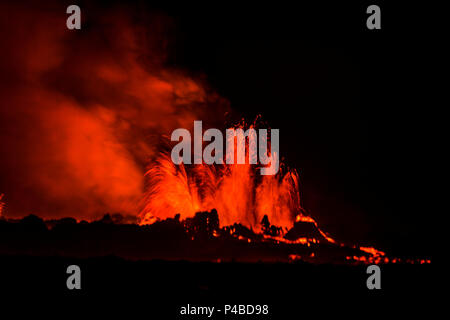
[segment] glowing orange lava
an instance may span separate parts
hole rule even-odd
[[[192,165],[174,164],[169,153],[161,153],[158,158],[153,161],[146,174],[148,187],[140,217],[140,225],[151,224],[161,219],[172,218],[176,214],[180,214],[181,219],[193,218],[197,212],[208,212],[215,208],[219,216],[219,221],[222,226],[230,226],[229,231],[236,239],[251,243],[252,239],[235,233],[234,224],[241,224],[253,231],[261,234],[261,241],[267,242],[282,243],[290,245],[304,245],[309,247],[314,244],[325,243],[335,246],[345,247],[321,230],[317,222],[302,209],[300,201],[299,186],[299,178],[297,172],[282,165],[276,175],[260,175],[258,171],[259,167],[248,163],[248,148],[244,151],[247,155],[245,164],[226,164],[216,165],[196,164]],[[359,255],[347,256],[346,260],[356,263],[395,263],[404,261],[397,258],[388,258],[384,252],[371,247],[352,247],[360,251]],[[285,238],[286,233],[297,224],[312,224],[323,238],[316,238],[302,235],[289,239]],[[275,233],[265,232],[262,225],[265,214],[272,225],[277,227]],[[431,261],[430,260],[405,260],[404,262],[425,264]],[[290,261],[302,260],[301,256],[294,254],[289,256]],[[315,254],[311,253],[307,259],[315,258]],[[234,151],[238,149],[236,142]],[[218,233],[212,236],[219,237]]]
[[[298,189],[298,174],[293,170],[288,170],[285,174],[282,169],[276,176],[260,176],[253,165],[245,164],[239,164],[216,166],[202,164],[189,166],[181,165],[174,165],[169,155],[163,153],[155,164],[151,166],[146,175],[149,181],[149,188],[146,196],[145,205],[141,215],[141,224],[149,224],[157,218],[167,218],[179,213],[183,219],[194,216],[196,212],[216,209],[219,214],[221,224],[228,225],[239,223],[258,231],[262,219],[266,214],[272,224],[286,228],[292,227],[294,218],[300,210],[300,199]]]
[[[261,219],[266,215],[272,224],[284,228],[291,228],[295,217],[301,211],[297,171],[281,167],[276,175],[269,175],[261,176],[257,171],[262,167],[249,164],[248,157],[248,139],[245,145],[238,145],[235,139],[235,154],[230,156],[236,156],[238,148],[244,148],[247,159],[246,164],[234,164],[212,165],[201,164],[189,165],[175,165],[167,153],[163,153],[152,164],[146,174],[148,181],[148,189],[145,199],[144,208],[141,213],[141,224],[148,224],[156,218],[167,218],[179,213],[182,219],[193,217],[196,212],[217,209],[222,225],[229,225],[239,223],[259,232]]]

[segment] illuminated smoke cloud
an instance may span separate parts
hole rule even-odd
[[[0,141],[1,145],[0,168],[0,192],[5,194],[8,205],[2,214],[10,216],[21,216],[32,213],[48,218],[52,217],[73,216],[79,219],[94,219],[107,212],[120,212],[126,214],[137,214],[144,190],[144,176],[146,164],[154,156],[158,138],[178,127],[188,127],[196,119],[204,119],[207,110],[208,116],[223,113],[227,103],[184,72],[165,66],[167,40],[170,36],[171,22],[167,17],[155,14],[150,17],[134,17],[124,8],[106,9],[100,12],[88,8],[83,16],[83,29],[78,31],[70,31],[65,28],[65,7],[61,4],[32,3],[27,5],[0,4],[0,36],[3,42],[0,63],[1,72]],[[214,109],[208,106],[214,102]]]

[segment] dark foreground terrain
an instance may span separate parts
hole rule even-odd
[[[19,301],[21,307],[16,312],[30,311],[30,303],[36,302],[50,314],[57,308],[63,308],[67,312],[88,315],[113,315],[124,310],[128,318],[165,319],[206,319],[207,315],[183,316],[179,314],[181,307],[187,305],[212,306],[223,311],[213,315],[212,319],[296,319],[336,317],[355,318],[377,317],[390,318],[397,316],[403,318],[408,315],[418,315],[421,311],[431,316],[436,310],[434,306],[438,286],[436,282],[439,278],[433,265],[390,264],[381,266],[381,290],[368,290],[366,286],[366,266],[334,265],[314,265],[301,262],[293,263],[208,263],[178,261],[130,261],[115,257],[79,259],[51,257],[11,256],[1,255],[0,260],[0,289],[4,295],[1,301],[7,307],[10,301]],[[224,304],[268,304],[269,316],[258,315],[224,316]],[[81,290],[68,290],[66,286],[66,268],[73,263],[81,267]]]
[[[369,290],[366,286],[368,265],[345,258],[354,255],[368,254],[355,247],[326,242],[312,223],[299,222],[283,236],[285,240],[306,238],[320,242],[294,243],[280,241],[279,229],[263,221],[263,233],[258,234],[240,225],[220,228],[216,212],[205,212],[183,222],[177,217],[145,226],[116,219],[119,217],[106,215],[102,220],[89,223],[76,221],[70,218],[53,221],[45,221],[35,216],[29,216],[17,221],[0,220],[0,305],[2,309],[12,307],[16,315],[25,312],[34,315],[56,313],[58,318],[65,319],[68,314],[75,314],[84,319],[97,315],[103,319],[110,314],[116,318],[120,311],[125,312],[125,319],[207,319],[208,315],[180,315],[181,308],[188,306],[213,307],[217,310],[209,319],[289,319],[324,318],[342,316],[349,318],[417,316],[420,310],[429,316],[436,312],[434,305],[441,277],[434,263],[409,263],[405,260],[381,264],[381,290]],[[226,305],[268,305],[269,315],[223,314]],[[68,290],[66,283],[68,278],[67,269],[72,264],[81,268],[81,290]]]
[[[290,230],[271,225],[266,216],[261,223],[262,232],[256,232],[240,224],[220,227],[217,211],[210,212],[198,212],[194,217],[181,221],[179,215],[148,225],[140,226],[134,222],[126,221],[122,215],[105,215],[101,220],[90,222],[83,221],[79,222],[72,218],[45,221],[39,217],[31,215],[19,220],[0,220],[0,255],[9,255],[56,256],[85,258],[109,256],[115,256],[130,260],[167,260],[171,261],[186,260],[194,262],[268,262],[266,263],[301,261],[316,264],[394,263],[427,263],[433,260],[431,255],[405,254],[403,250],[396,252],[391,250],[384,252],[362,250],[354,244],[346,244],[326,238],[314,222],[297,221]]]

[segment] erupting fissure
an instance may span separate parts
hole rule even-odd
[[[258,175],[257,170],[261,168],[255,165],[256,133],[255,128],[259,126],[261,120],[259,115],[249,126],[243,120],[232,129],[227,129],[226,142],[226,154],[213,155],[223,157],[214,163],[202,162],[202,138],[207,137],[206,141],[211,141],[210,130],[215,130],[215,140],[221,138],[216,129],[208,129],[203,136],[201,121],[194,121],[194,165],[190,161],[192,154],[190,132],[184,129],[176,129],[172,135],[172,142],[183,136],[183,157],[185,161],[174,161],[174,149],[179,156],[181,150],[174,148],[171,154],[163,152],[151,163],[147,172],[147,190],[142,211],[140,215],[140,224],[151,224],[160,219],[170,218],[179,213],[182,219],[191,218],[198,212],[217,210],[221,224],[227,226],[240,224],[256,232],[267,231],[261,229],[266,218],[267,229],[270,225],[268,221],[278,228],[275,232],[266,232],[266,237],[278,241],[298,243],[305,243],[310,240],[318,241],[318,239],[299,238],[292,241],[281,237],[298,222],[312,223],[324,239],[331,243],[337,243],[319,228],[315,220],[305,214],[301,206],[299,188],[299,179],[297,171],[284,165],[272,175]],[[266,129],[264,135],[260,137],[259,145],[265,144],[264,148],[260,149],[259,157],[265,157],[272,161],[279,161],[278,130],[268,138]],[[274,164],[266,161],[262,164]],[[276,147],[272,148],[274,142]]]
[[[147,190],[144,200],[143,209],[140,214],[140,225],[151,224],[159,220],[171,218],[177,214],[177,219],[188,220],[198,214],[207,214],[213,211],[218,217],[217,226],[222,225],[222,231],[246,242],[251,242],[255,239],[244,235],[259,233],[257,239],[290,245],[304,245],[308,246],[323,243],[344,248],[345,244],[339,243],[319,228],[317,222],[301,207],[299,188],[299,177],[297,171],[282,164],[275,175],[261,175],[257,172],[258,168],[250,159],[249,146],[252,142],[249,134],[243,134],[245,124],[239,124],[241,135],[227,135],[227,143],[235,147],[227,149],[224,159],[234,158],[234,161],[219,161],[209,164],[201,161],[202,140],[200,135],[200,145],[194,146],[194,155],[199,152],[200,160],[192,164],[188,161],[174,161],[170,152],[162,152],[151,164],[146,174],[147,180]],[[348,256],[347,259],[357,263],[397,262],[399,259],[389,259],[383,252],[371,247],[354,247],[361,253],[357,256]],[[188,138],[189,148],[185,148],[183,156],[190,159],[191,155],[190,138],[186,134],[183,140]],[[274,156],[268,147],[272,141],[267,141],[266,150],[269,158]],[[247,161],[236,161],[234,150]],[[212,236],[217,237],[217,232],[213,231]],[[314,252],[308,258],[314,258]],[[294,261],[299,257],[293,255]],[[255,128],[255,123],[249,127]]]
[[[197,211],[209,211],[216,208],[220,216],[220,222],[225,225],[240,223],[255,230],[259,230],[262,219],[266,214],[272,223],[283,228],[290,228],[296,216],[301,210],[298,183],[298,175],[296,171],[283,166],[273,175],[260,175],[257,170],[262,166],[255,166],[251,158],[251,147],[253,140],[250,134],[244,135],[243,130],[246,124],[241,124],[235,129],[240,129],[242,135],[234,134],[227,135],[227,146],[234,146],[234,148],[227,147],[227,151],[224,157],[228,160],[217,164],[207,164],[200,161],[193,165],[180,162],[174,163],[168,153],[162,153],[151,165],[146,174],[148,186],[144,207],[141,214],[141,223],[145,224],[153,221],[157,218],[168,218],[179,212],[182,218],[192,217]],[[272,161],[279,156],[272,153],[271,140],[267,139],[264,152]],[[246,159],[244,161],[229,161],[237,157]],[[250,128],[255,128],[254,123]]]
[[[265,232],[264,238],[287,243],[298,243],[319,242],[319,239],[309,238],[303,236],[291,240],[283,237],[297,222],[305,222],[313,224],[318,232],[317,236],[330,243],[337,242],[320,229],[314,219],[304,214],[300,200],[298,172],[283,165],[274,175],[262,175],[257,174],[258,166],[253,166],[252,151],[256,148],[255,141],[251,134],[256,126],[257,118],[244,135],[245,122],[240,123],[233,129],[232,134],[227,134],[227,152],[224,156],[226,160],[210,164],[201,161],[201,125],[195,129],[194,146],[194,161],[196,153],[200,153],[200,160],[191,165],[189,161],[173,161],[173,153],[163,152],[151,164],[146,174],[148,181],[148,190],[145,197],[144,207],[140,215],[140,224],[150,224],[160,219],[170,218],[177,214],[183,219],[193,217],[197,212],[218,211],[220,223],[225,226],[240,224],[257,232]],[[189,132],[185,130],[182,141],[188,145],[183,150],[183,158],[191,159],[191,141]],[[272,141],[273,134],[270,139],[266,138],[264,152],[268,152],[268,157],[273,159]],[[261,230],[270,227],[269,220],[272,224],[273,230]],[[278,144],[278,134],[276,134],[276,144]]]
[[[192,217],[197,211],[209,211],[216,208],[219,213],[221,223],[225,225],[239,223],[256,230],[260,228],[259,223],[266,214],[273,224],[287,228],[291,227],[295,217],[300,210],[300,198],[298,190],[298,175],[295,170],[281,169],[277,175],[269,176],[261,176],[255,173],[255,167],[245,164],[239,164],[214,166],[204,164],[188,166],[183,164],[175,165],[171,160],[169,155],[163,153],[149,169],[146,174],[148,181],[148,190],[146,195],[144,208],[141,214],[141,224],[145,224],[153,221],[157,218],[165,218],[172,217],[178,212],[182,218]]]

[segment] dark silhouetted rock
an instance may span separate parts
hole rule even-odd
[[[282,235],[282,228],[277,226],[271,225],[267,215],[264,215],[264,216],[261,222],[262,230],[263,234],[269,235],[272,236],[278,236]]]
[[[35,215],[29,215],[25,217],[20,221],[20,225],[24,231],[31,232],[44,232],[48,230],[46,225],[43,219],[40,218]]]
[[[217,211],[213,208],[210,212],[204,211],[206,212],[197,212],[193,218],[189,218],[185,220],[185,225],[187,230],[189,234],[198,239],[206,239],[214,237],[214,232],[218,232],[219,228],[219,219]]]

